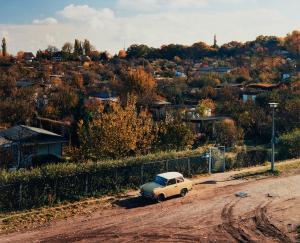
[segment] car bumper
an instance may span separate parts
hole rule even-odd
[[[156,199],[155,194],[154,196],[151,192],[151,194],[143,192],[140,192],[140,195],[144,198],[151,199],[155,200],[153,199]]]

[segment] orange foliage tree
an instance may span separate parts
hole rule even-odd
[[[81,153],[83,158],[92,158],[96,159],[103,158],[118,158],[131,155],[139,154],[143,154],[150,151],[151,145],[155,138],[155,128],[151,117],[146,110],[143,110],[138,113],[136,109],[136,96],[128,96],[126,105],[123,108],[118,102],[110,104],[108,109],[104,104],[100,104],[96,113],[93,117],[92,121],[88,122],[87,124],[82,121],[79,122],[79,126],[78,133],[81,146]]]

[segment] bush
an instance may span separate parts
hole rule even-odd
[[[157,146],[159,149],[168,150],[182,150],[187,148],[193,145],[195,137],[189,127],[188,127],[184,124],[178,121],[171,121],[173,122],[162,123],[159,128],[157,142]]]
[[[235,145],[240,141],[243,139],[243,133],[242,129],[237,127],[235,123],[232,119],[226,119],[222,121],[217,123],[215,128],[216,130],[216,140],[218,144],[224,145],[227,147],[231,147]]]
[[[226,168],[227,170],[236,168],[249,167],[253,166],[262,165],[268,160],[268,151],[265,149],[250,149],[252,150],[238,152],[235,156],[226,156]]]
[[[279,141],[279,157],[282,159],[295,158],[300,157],[300,129],[294,129],[293,131],[286,133],[280,136]]]

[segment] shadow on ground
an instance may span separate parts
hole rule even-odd
[[[153,200],[148,199],[148,200],[144,198],[139,196],[140,197],[132,197],[115,201],[114,204],[120,207],[127,208],[125,209],[130,209],[134,208],[143,207],[157,203]]]
[[[197,183],[197,185],[200,184],[217,184],[217,181],[213,180],[209,180],[199,183]]]
[[[127,209],[131,209],[136,208],[149,206],[155,204],[159,203],[158,202],[154,200],[144,198],[140,196],[138,197],[132,197],[115,201],[114,204],[120,207],[126,208]],[[169,197],[168,198],[164,200],[166,201],[171,200],[176,198],[180,198],[179,194],[175,196]],[[163,203],[162,201],[161,203]]]

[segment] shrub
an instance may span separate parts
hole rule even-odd
[[[193,145],[195,137],[189,127],[188,127],[184,124],[178,121],[171,121],[173,122],[162,123],[159,128],[157,142],[157,146],[159,149],[168,150],[182,150]]]
[[[279,141],[279,147],[280,145],[279,152],[279,157],[283,159],[289,158],[293,158],[300,157],[300,129],[298,128],[290,132],[284,134],[280,136]]]
[[[215,128],[216,130],[216,139],[217,143],[230,147],[236,145],[243,137],[243,133],[242,129],[237,127],[235,123],[232,119],[226,119],[222,121],[217,123]]]

